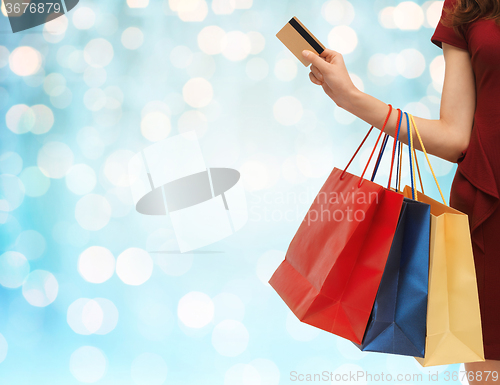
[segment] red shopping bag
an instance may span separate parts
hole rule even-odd
[[[390,190],[363,178],[390,114],[391,108],[361,178],[345,171],[371,132],[372,127],[344,171],[334,168],[309,210],[288,248],[285,259],[274,273],[269,282],[295,315],[303,322],[335,334],[360,344],[368,322],[396,229],[404,195]]]

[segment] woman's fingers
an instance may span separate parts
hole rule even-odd
[[[326,49],[321,53],[320,57],[321,57],[326,61],[329,63],[332,63],[333,59],[341,53],[338,52],[330,49]]]
[[[318,80],[312,72],[310,72],[309,75],[310,80],[315,84],[318,85],[322,85],[323,83],[323,82]]]
[[[331,56],[335,56],[339,54],[340,53],[331,49],[326,49],[319,55],[324,58],[327,57]]]
[[[310,70],[311,68],[311,71],[318,80],[322,82],[324,81],[324,79],[322,74],[316,66],[312,65],[311,64]]]

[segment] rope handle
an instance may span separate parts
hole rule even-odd
[[[425,193],[424,190],[422,179],[420,171],[419,166],[417,155],[415,148],[414,147],[413,151],[415,162],[415,163],[417,170],[419,179],[422,192],[423,193]]]
[[[405,111],[405,115],[407,123],[408,148],[409,152],[410,175],[412,194],[412,199],[414,200],[416,199],[415,195],[416,195],[414,184],[415,176],[415,168],[413,163],[414,159],[414,157],[412,157],[412,152],[414,149],[413,145],[414,146],[412,138],[412,131],[408,115]]]
[[[372,173],[372,176],[370,180],[373,182],[377,173],[378,170],[388,141],[389,135],[387,134],[386,133],[382,142],[374,169]]]
[[[388,121],[392,111],[393,107],[389,103],[389,111],[386,117],[382,128],[379,135],[378,134],[377,140],[366,165],[360,178],[358,185],[358,187],[361,187],[364,175],[370,163],[376,148],[382,135],[383,134]],[[374,126],[371,127],[363,140],[348,163],[340,176],[340,180],[342,180],[348,168],[363,145],[370,134]]]
[[[413,145],[413,150],[412,150],[414,162],[414,166],[415,165],[417,170],[422,193],[426,193],[424,191],[423,183],[420,171],[417,154],[415,149]],[[398,169],[396,175],[396,184],[397,186],[396,191],[400,191],[401,175],[401,167],[400,160],[403,160],[399,156],[398,163]],[[398,151],[399,152],[402,148],[402,144],[403,143],[399,142]],[[408,136],[410,141],[411,140],[412,140],[413,143],[413,136]],[[398,135],[399,137],[399,133],[398,131]],[[410,145],[409,148],[411,148]],[[402,113],[405,114],[407,113]],[[399,131],[399,126],[398,129]],[[411,144],[410,142],[408,143]],[[395,153],[395,148],[394,151]]]
[[[393,172],[394,160],[395,158],[396,148],[398,141],[402,118],[402,112],[398,107],[397,112],[398,110],[398,114],[397,123],[398,121],[396,137],[394,141],[393,146],[391,162],[391,166],[389,176],[388,187],[386,188],[390,189],[391,184],[391,180]],[[397,174],[396,176],[396,186],[397,184]]]
[[[422,150],[425,155],[428,164],[438,189],[444,204],[447,205],[443,194],[439,184],[436,176],[431,165],[429,158],[420,135],[416,124],[413,115],[409,114],[409,116],[412,122],[412,124],[414,128],[420,143]]]

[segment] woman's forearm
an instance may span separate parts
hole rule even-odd
[[[467,144],[456,135],[452,135],[451,129],[443,119],[436,120],[426,119],[414,116],[414,119],[427,152],[436,156],[455,163],[465,149]],[[372,96],[353,88],[353,90],[347,99],[338,105],[374,127],[381,129],[388,113],[388,105],[380,100]],[[393,137],[396,135],[398,113],[396,109],[400,106],[394,106],[384,132]],[[399,136],[399,140],[408,145],[407,124],[405,117],[403,115]],[[421,147],[415,132],[413,132],[414,144],[415,148],[421,150]]]

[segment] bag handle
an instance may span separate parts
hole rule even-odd
[[[422,192],[423,193],[424,193],[424,189],[421,175],[419,167],[418,159],[417,154],[415,148],[413,148],[413,152],[418,175]]]
[[[398,146],[399,135],[402,119],[402,112],[398,107],[397,112],[398,110],[398,114],[397,123],[398,121],[396,137],[394,141],[392,153],[391,165],[388,184],[388,189],[390,189],[391,184],[391,180],[393,171],[394,161],[396,150],[397,144]],[[399,157],[398,160],[398,166],[397,166],[399,169]],[[396,176],[396,186],[397,184],[397,174]],[[398,148],[399,150],[399,145]]]
[[[388,141],[389,135],[387,134],[385,134],[382,144],[380,148],[379,153],[377,157],[377,161],[375,165],[374,169],[372,173],[371,181],[373,182],[376,175],[386,147]]]
[[[414,160],[410,164],[410,169],[414,168],[411,176],[413,178],[412,183],[415,179],[415,166],[418,173],[419,180],[422,192],[424,193],[423,183],[419,167],[418,159],[417,154],[415,148],[411,145],[414,143],[412,134],[412,130],[408,135],[409,145],[409,149],[413,155],[409,157]],[[398,162],[398,170],[396,174],[396,184],[397,186],[396,191],[400,190],[401,177],[401,173],[402,157],[401,158],[402,143],[399,141],[398,152],[399,157]],[[407,116],[407,124],[409,122]],[[408,124],[407,127],[411,127]],[[412,192],[413,195],[413,189]],[[395,153],[395,148],[394,151]],[[413,188],[413,183],[412,186]]]
[[[414,159],[414,157],[412,157],[412,151],[414,150],[412,136],[412,131],[408,115],[405,111],[405,115],[407,123],[408,148],[409,152],[410,174],[411,183],[412,195],[412,199],[415,200],[415,189],[414,185],[415,173],[415,168],[413,163]]]
[[[384,123],[371,154],[361,176],[357,187],[361,187],[363,180],[364,175],[369,165],[382,134],[383,134],[393,108],[389,103],[389,111],[385,119]],[[372,125],[365,137],[352,157],[345,168],[340,176],[340,180],[342,180],[348,168],[361,148],[371,132],[374,127]]]
[[[409,116],[418,138],[423,152],[425,155],[428,164],[438,189],[444,204],[447,205],[443,194],[432,167],[427,153],[416,124],[413,115],[409,114]]]

